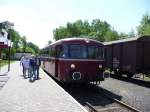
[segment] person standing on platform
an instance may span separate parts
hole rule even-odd
[[[36,69],[35,67],[36,71],[36,75],[35,79],[38,80],[39,80],[39,68],[41,64],[41,59],[37,56],[35,57],[36,65]]]
[[[23,55],[20,60],[20,66],[22,66],[22,72],[24,76],[24,69],[25,71],[23,63],[25,59],[25,55]]]
[[[29,76],[29,60],[27,56],[23,59],[22,63],[24,70],[23,74],[24,78],[28,78],[26,76],[30,77]]]
[[[29,62],[30,70],[30,81],[32,81],[32,77],[34,81],[36,77],[35,73],[36,67],[36,63],[35,56],[33,54]]]

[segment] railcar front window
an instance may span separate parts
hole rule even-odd
[[[96,58],[99,59],[103,59],[104,57],[104,49],[101,47],[95,49],[96,51]]]
[[[64,45],[63,48],[64,51],[62,56],[63,58],[67,58],[68,56],[68,46],[66,45]]]
[[[102,47],[94,46],[88,46],[88,58],[91,59],[102,59],[103,57],[103,51]]]
[[[95,46],[89,46],[88,49],[88,58],[91,59],[96,59],[96,57]]]
[[[70,58],[77,59],[82,59],[87,58],[86,46],[82,45],[70,45]]]

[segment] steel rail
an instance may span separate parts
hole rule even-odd
[[[98,112],[98,110],[93,107],[89,102],[84,103],[94,112]]]
[[[106,94],[102,93],[102,95],[113,101],[114,101],[123,106],[135,112],[143,112],[139,110],[123,102],[111,97]]]

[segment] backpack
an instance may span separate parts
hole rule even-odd
[[[36,63],[35,59],[30,59],[30,64],[31,66],[35,66],[36,64]]]

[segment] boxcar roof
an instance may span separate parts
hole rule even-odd
[[[112,41],[108,42],[104,42],[104,45],[108,45],[120,43],[128,42],[135,41],[141,39],[145,37],[145,38],[150,37],[150,36],[140,36],[136,37],[132,37],[124,39]]]

